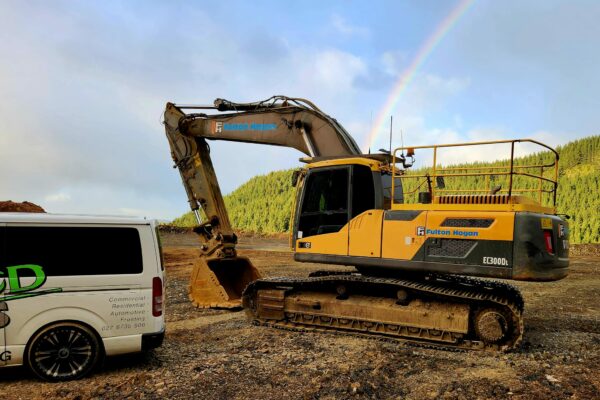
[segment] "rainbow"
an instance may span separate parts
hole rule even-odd
[[[419,50],[411,63],[403,72],[395,84],[385,104],[378,114],[369,134],[367,139],[365,148],[370,148],[379,132],[383,130],[384,125],[388,119],[407,87],[416,75],[416,73],[443,38],[464,14],[465,14],[476,0],[460,0],[457,4],[428,38]]]

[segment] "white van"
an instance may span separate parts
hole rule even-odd
[[[81,378],[93,370],[105,356],[144,351],[161,345],[164,337],[165,324],[163,314],[163,270],[161,249],[155,221],[144,219],[23,213],[0,213],[0,366],[26,365],[39,377],[53,381]]]

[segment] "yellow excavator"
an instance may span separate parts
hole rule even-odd
[[[523,298],[515,287],[499,280],[555,281],[568,274],[568,223],[555,210],[558,174],[558,153],[547,145],[528,139],[398,148],[389,152],[364,155],[344,127],[306,99],[275,96],[256,103],[236,103],[218,98],[213,105],[167,105],[163,119],[175,166],[179,169],[190,205],[199,223],[193,230],[199,235],[201,255],[195,263],[190,281],[190,298],[196,307],[244,308],[254,323],[296,330],[334,331],[392,338],[423,345],[474,350],[506,350],[518,346],[523,337]],[[248,258],[236,256],[237,238],[230,223],[211,160],[207,140],[224,140],[292,147],[308,156],[300,159],[307,166],[294,172],[292,183],[296,188],[296,200],[291,223],[291,243],[295,261],[353,266],[353,272],[317,271],[304,278],[263,278]],[[503,161],[443,167],[439,161],[443,152],[487,149],[491,146],[503,146],[511,151]],[[530,165],[515,159],[515,147],[524,142],[552,155]],[[411,169],[417,152],[432,156],[430,168]]]

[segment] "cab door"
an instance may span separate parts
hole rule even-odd
[[[6,327],[11,322],[8,314],[8,302],[4,301],[5,294],[8,290],[5,275],[6,259],[5,236],[5,224],[0,223],[0,366],[6,365],[9,360],[9,356],[6,352]]]
[[[349,231],[349,256],[370,257],[381,257],[382,221],[384,211],[377,205],[375,185],[375,176],[369,167],[362,165],[352,165],[351,191],[350,195],[351,201]],[[377,178],[380,179],[378,174]]]
[[[348,249],[348,229],[347,225],[350,213],[349,204],[350,178],[350,166],[335,166],[331,167],[316,168],[309,170],[303,185],[301,201],[297,206],[295,228],[296,252],[335,255],[347,255]]]

